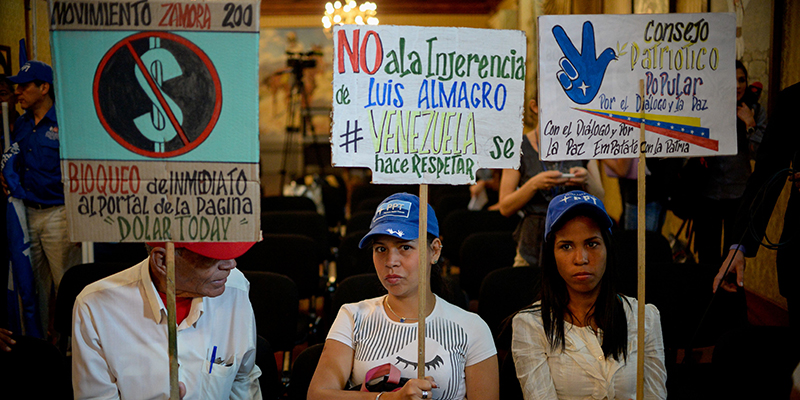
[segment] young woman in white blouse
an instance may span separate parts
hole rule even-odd
[[[637,300],[617,293],[614,286],[615,262],[610,242],[612,222],[600,200],[586,192],[574,191],[557,196],[550,202],[546,217],[544,255],[542,269],[542,289],[539,300],[513,318],[512,351],[519,380],[526,400],[551,399],[634,399],[636,395],[636,366],[638,357],[644,356],[644,399],[666,399],[666,374],[659,312],[654,305],[647,305],[645,315],[645,355],[637,355]]]
[[[361,399],[366,400],[434,399],[447,400],[498,400],[499,378],[496,351],[490,330],[480,317],[451,304],[435,294],[442,281],[436,266],[443,245],[438,237],[438,222],[432,208],[428,206],[428,243],[419,243],[419,197],[406,193],[398,193],[387,198],[378,206],[368,233],[358,245],[362,248],[371,248],[376,273],[387,291],[387,295],[342,306],[330,330],[318,365],[308,391],[309,400]],[[367,371],[387,363],[399,367],[402,377],[410,379],[398,391],[381,393],[349,391],[345,388],[363,384]],[[420,268],[428,268],[431,279],[426,295],[426,319],[425,365],[417,365],[418,284]],[[427,244],[428,265],[420,265],[419,247]],[[425,379],[416,379],[418,368],[425,368]]]

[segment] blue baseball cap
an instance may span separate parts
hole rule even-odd
[[[8,77],[10,81],[16,84],[22,84],[37,80],[46,82],[52,85],[53,81],[53,73],[52,69],[48,64],[38,61],[27,61],[20,69],[17,75]]]
[[[591,217],[597,223],[601,230],[606,229],[610,230],[613,224],[613,220],[609,217],[602,201],[596,197],[583,191],[576,190],[559,195],[552,199],[549,204],[546,217],[545,232],[545,240],[549,241],[553,239],[549,235],[556,230],[573,216],[578,215],[585,215]]]
[[[419,216],[420,202],[418,196],[407,193],[397,193],[386,198],[380,203],[370,225],[370,230],[360,241],[359,248],[363,248],[369,244],[371,236],[378,235],[389,235],[405,240],[413,240],[419,237]],[[428,203],[427,226],[427,232],[435,237],[439,236],[438,220],[432,207]]]

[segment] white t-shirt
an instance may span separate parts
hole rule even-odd
[[[380,365],[390,363],[400,369],[402,377],[417,378],[417,323],[402,323],[391,321],[382,306],[385,296],[342,306],[327,337],[340,342],[354,349],[354,361],[350,379],[350,385],[361,385],[368,370]],[[432,399],[450,400],[464,399],[466,394],[465,368],[483,361],[496,354],[493,338],[487,324],[478,316],[448,303],[437,296],[433,312],[426,319],[426,376],[433,376],[439,387],[432,392]]]

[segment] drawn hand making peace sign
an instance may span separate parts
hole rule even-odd
[[[556,25],[552,30],[555,38],[565,57],[558,60],[561,70],[557,73],[557,77],[568,97],[578,104],[587,104],[593,100],[597,94],[602,83],[605,72],[610,61],[617,59],[615,51],[611,48],[607,48],[601,53],[600,58],[596,57],[595,38],[592,22],[586,21],[583,25],[581,52],[579,53],[571,40],[560,25]]]

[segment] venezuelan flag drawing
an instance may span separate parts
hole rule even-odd
[[[672,116],[652,114],[645,114],[644,122],[646,130],[672,138],[697,145],[701,147],[716,151],[719,151],[719,142],[709,138],[709,129],[700,126],[700,118],[696,117],[688,117]],[[641,113],[625,112],[611,112],[603,110],[573,108],[579,111],[635,127],[639,127],[642,121]]]

